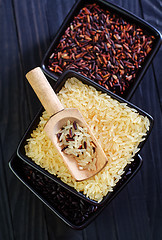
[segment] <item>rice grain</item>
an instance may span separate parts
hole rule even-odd
[[[107,193],[113,191],[113,188],[119,180],[124,171],[125,166],[132,161],[134,156],[139,151],[138,146],[141,141],[143,141],[150,124],[148,118],[141,115],[134,109],[127,106],[127,104],[118,102],[106,94],[96,90],[94,87],[83,84],[83,83],[75,78],[71,78],[66,81],[64,86],[57,95],[64,106],[66,108],[74,107],[79,109],[97,139],[101,145],[106,154],[108,159],[108,163],[104,169],[96,175],[87,180],[76,182],[65,165],[62,159],[58,154],[51,142],[45,134],[43,128],[49,117],[45,110],[40,119],[38,127],[33,132],[25,147],[26,155],[32,159],[37,164],[51,173],[55,175],[67,184],[73,187],[78,191],[81,192],[91,199],[100,202]]]

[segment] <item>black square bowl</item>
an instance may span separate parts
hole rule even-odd
[[[36,127],[37,127],[40,120],[40,116],[41,116],[44,109],[42,108],[37,114],[35,118],[33,120],[22,138],[22,139],[19,144],[17,150],[17,154],[21,159],[34,168],[62,186],[63,187],[67,189],[79,197],[85,200],[94,205],[102,205],[111,198],[112,193],[110,192],[106,195],[100,203],[91,199],[87,197],[81,192],[76,191],[75,189],[66,184],[58,178],[58,177],[51,174],[47,171],[39,166],[33,161],[28,157],[26,156],[25,151],[25,146],[27,143],[27,139],[30,138],[31,134]],[[72,78],[70,77],[75,77],[81,81],[85,84],[92,86],[97,89],[97,90],[107,94],[119,102],[123,103],[127,103],[127,105],[131,108],[136,109],[139,114],[145,116],[149,119],[150,123],[150,127],[145,137],[145,140],[140,143],[139,144],[138,148],[140,149],[142,148],[150,133],[152,129],[153,125],[153,119],[150,115],[126,100],[118,96],[107,90],[99,85],[97,85],[92,81],[80,74],[74,71],[70,70],[69,70],[65,72],[64,72],[56,83],[54,89],[55,92],[58,93],[64,85],[67,79]],[[126,165],[125,172],[129,169],[130,165]],[[115,188],[114,186],[114,192],[115,190],[116,186]],[[116,185],[117,186],[118,182]]]
[[[78,230],[84,229],[86,227],[96,218],[113,199],[127,184],[135,175],[138,171],[142,165],[143,161],[140,155],[136,155],[133,161],[127,170],[124,174],[122,178],[117,184],[114,190],[104,204],[105,205],[99,206],[93,205],[93,203],[90,203],[81,198],[52,180],[42,173],[23,161],[18,157],[16,153],[12,157],[9,162],[9,166],[11,170],[20,181],[37,197],[55,214],[63,221],[69,226],[73,229]]]
[[[127,83],[128,85],[121,95],[120,84],[114,88],[117,90],[109,89],[113,92],[115,91],[116,94],[123,97],[125,99],[129,100],[133,94],[141,80],[144,74],[158,50],[161,44],[162,37],[159,31],[152,26],[148,23],[139,17],[122,8],[111,3],[107,2],[103,0],[87,0],[89,1],[82,0],[78,0],[74,5],[62,24],[54,38],[45,55],[42,61],[42,68],[44,72],[54,80],[57,80],[61,73],[59,73],[49,70],[49,61],[50,57],[60,42],[61,38],[65,33],[65,32],[79,12],[85,5],[90,4],[96,3],[101,8],[108,11],[113,14],[121,18],[129,23],[141,28],[147,36],[154,36],[154,39],[151,51],[148,54],[144,59],[144,60],[141,64],[141,66],[136,69],[135,77]],[[67,68],[62,70],[67,70],[74,61],[70,61],[70,63],[67,62],[70,60],[66,60]],[[127,49],[123,49],[126,55],[131,54]],[[80,72],[79,67],[77,68],[73,67],[73,70]],[[114,62],[112,66],[116,67],[117,62]],[[98,84],[97,77],[93,80]],[[86,77],[92,78],[85,73]],[[86,71],[90,72],[90,69],[86,69]],[[97,44],[92,42],[91,44],[93,45]],[[111,64],[114,60],[110,60]],[[124,64],[124,69],[127,68]],[[95,62],[96,66],[98,64]],[[107,68],[106,72],[108,70],[108,66]],[[120,81],[124,78],[122,77]],[[60,66],[60,62],[58,65]]]

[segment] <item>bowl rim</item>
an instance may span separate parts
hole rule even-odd
[[[92,3],[96,3],[107,8],[112,10],[123,17],[123,16],[131,22],[139,26],[149,33],[154,35],[155,39],[154,46],[144,62],[142,67],[137,74],[137,75],[136,79],[128,92],[124,98],[128,100],[131,98],[137,88],[143,77],[146,71],[153,59],[156,54],[162,43],[162,34],[153,26],[140,17],[129,11],[113,3],[108,2],[104,0],[90,0],[86,1],[84,0],[80,0],[75,3],[74,4],[62,23],[62,24],[55,35],[44,56],[41,63],[41,67],[44,73],[49,77],[55,81],[59,80],[59,75],[47,69],[46,63],[52,53],[52,49],[56,46],[57,46],[57,43],[75,15],[75,12],[79,9],[86,4]]]
[[[33,120],[30,124],[23,136],[17,148],[17,155],[24,161],[55,181],[59,183],[61,185],[74,193],[78,196],[89,202],[93,203],[95,205],[103,205],[105,201],[109,198],[110,193],[109,193],[105,196],[101,202],[96,201],[86,197],[83,193],[77,191],[72,187],[69,186],[56,176],[49,173],[49,172],[42,168],[38,165],[30,158],[25,155],[25,151],[24,147],[26,143],[26,141],[30,136],[31,132],[35,129],[38,124],[40,120],[41,113],[43,112],[43,108],[41,108],[39,112],[38,112]],[[146,116],[147,116],[150,122],[150,126],[149,130],[146,135],[144,141],[140,142],[138,146],[141,150],[149,136],[153,127],[153,125],[154,121],[152,116],[151,116],[147,113],[133,104],[124,99],[109,91],[99,85],[97,86],[94,82],[80,74],[72,70],[68,70],[64,72],[56,83],[54,87],[54,89],[56,93],[60,90],[67,79],[71,77],[75,77],[82,81],[82,82],[92,86],[96,88],[98,90],[108,94],[111,97],[120,102],[125,103],[130,107],[137,110],[141,115]],[[126,168],[130,166],[127,164]]]
[[[10,169],[13,173],[19,180],[21,182],[39,199],[54,213],[64,222],[70,227],[73,229],[77,230],[81,230],[88,226],[104,209],[120,192],[128,183],[137,173],[140,169],[143,163],[143,161],[142,157],[138,154],[136,157],[135,162],[137,158],[139,162],[133,173],[132,173],[129,175],[127,180],[118,188],[116,192],[113,192],[110,199],[103,204],[105,205],[98,206],[97,210],[95,211],[93,215],[89,217],[89,218],[79,225],[77,225],[73,223],[67,219],[58,211],[57,211],[55,207],[51,204],[39,193],[37,191],[33,186],[24,179],[20,175],[16,169],[15,165],[14,165],[17,158],[19,161],[23,161],[23,160],[19,158],[15,152],[12,156],[8,163]]]

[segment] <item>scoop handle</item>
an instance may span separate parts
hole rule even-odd
[[[54,91],[51,86],[41,69],[40,67],[36,67],[27,73],[26,76],[27,79],[30,84],[38,97],[40,101],[49,115],[51,116],[56,113],[64,109],[63,105],[62,105]]]

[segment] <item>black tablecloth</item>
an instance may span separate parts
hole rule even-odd
[[[158,52],[143,78],[131,101],[133,103],[152,115],[155,121],[153,130],[147,142],[141,152],[143,159],[143,165],[141,169],[135,177],[89,226],[83,230],[74,230],[70,228],[54,214],[32,193],[13,175],[8,166],[8,162],[15,150],[25,130],[33,118],[40,107],[40,103],[35,94],[25,79],[26,72],[35,67],[40,65],[43,57],[48,47],[61,24],[75,2],[74,0],[25,0],[21,1],[17,0],[7,0],[5,1],[0,1],[0,107],[0,177],[0,239],[7,240],[19,240],[74,239],[108,239],[123,240],[127,239],[136,240],[162,240],[162,163],[161,159],[162,151],[162,52],[162,47]],[[134,13],[144,19],[162,32],[162,5],[161,0],[110,0],[114,3]]]

